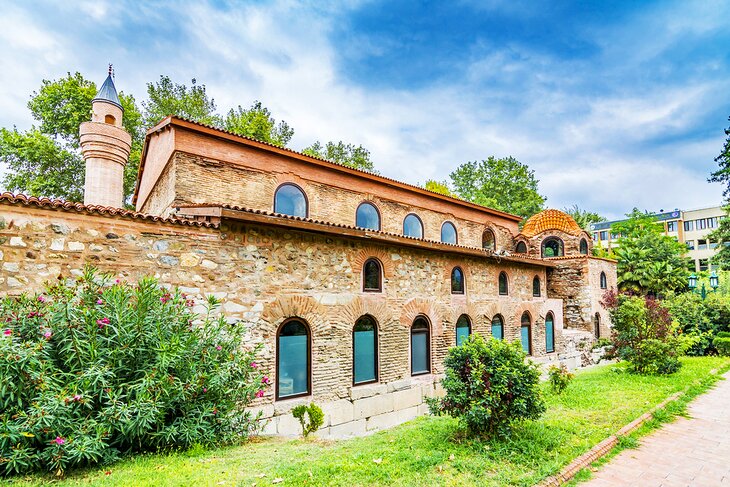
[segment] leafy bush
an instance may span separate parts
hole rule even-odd
[[[673,319],[677,321],[683,334],[696,338],[696,343],[687,350],[687,355],[706,355],[715,353],[715,348],[713,344],[713,339],[718,333],[728,329],[728,323],[730,319],[730,299],[718,293],[711,293],[703,300],[698,294],[689,292],[688,293],[674,294],[670,293],[663,302],[664,306],[668,309]]]
[[[321,427],[324,422],[324,414],[321,408],[314,403],[310,403],[310,405],[300,405],[293,408],[292,413],[295,418],[299,420],[304,438],[307,438],[312,433],[316,432]],[[305,415],[308,417],[305,419]]]
[[[721,337],[719,336],[714,339],[713,344],[717,351],[719,355],[724,356],[730,356],[730,337]]]
[[[210,298],[207,315],[200,317],[191,312],[192,303],[179,292],[162,289],[154,278],[144,278],[136,285],[115,281],[88,268],[78,283],[49,285],[44,294],[1,299],[0,376],[0,474],[22,473],[41,468],[62,475],[68,468],[111,461],[123,453],[226,443],[246,437],[257,429],[258,421],[242,408],[262,394],[267,381],[254,361],[254,351],[242,351],[244,327],[228,324],[223,316],[213,317],[216,301]]]
[[[726,332],[722,331],[724,332],[718,332],[716,335],[717,338],[730,338],[730,332]]]
[[[559,366],[554,365],[549,368],[548,372],[551,388],[554,393],[559,395],[565,390],[575,377],[563,363]]]
[[[429,407],[432,414],[448,414],[459,419],[473,436],[502,436],[508,433],[514,422],[527,419],[537,419],[546,409],[540,394],[539,383],[540,374],[536,365],[525,361],[525,355],[519,343],[509,343],[502,340],[490,339],[486,341],[479,335],[474,334],[462,346],[450,348],[445,361],[445,378],[441,381],[447,395],[441,399],[428,399]]]

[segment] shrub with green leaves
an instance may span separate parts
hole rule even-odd
[[[537,366],[530,361],[525,361],[525,355],[520,344],[494,339],[486,340],[475,333],[460,346],[450,348],[445,361],[445,377],[441,383],[446,392],[445,398],[427,400],[432,414],[448,414],[459,419],[471,435],[483,437],[505,436],[515,422],[538,418],[546,409],[540,393],[539,383],[540,373]]]
[[[312,433],[316,432],[324,423],[324,414],[321,408],[313,403],[308,404],[310,405],[300,405],[293,408],[292,415],[299,420],[302,430],[303,437],[306,438]]]
[[[559,366],[553,365],[548,369],[549,382],[554,393],[560,395],[569,386],[570,382],[574,379],[575,375],[569,371],[567,367],[563,364]]]
[[[216,300],[209,299],[207,315],[199,316],[190,311],[193,303],[178,291],[164,290],[154,278],[144,278],[136,286],[100,275],[89,267],[76,283],[49,285],[43,294],[1,299],[0,308],[0,476],[42,469],[61,475],[69,468],[112,461],[121,454],[201,445],[212,446],[244,439],[258,429],[258,418],[243,409],[257,396],[261,396],[269,381],[255,362],[255,350],[243,350],[244,326],[228,324],[223,316],[215,316]]]
[[[730,336],[718,336],[721,334],[717,334],[719,335],[713,340],[713,344],[719,355],[724,356],[730,356]]]

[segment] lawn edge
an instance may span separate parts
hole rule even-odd
[[[620,429],[614,434],[598,443],[585,453],[577,457],[557,474],[548,476],[534,487],[557,487],[568,483],[581,471],[589,467],[595,462],[608,455],[616,448],[621,438],[626,437],[654,418],[656,412],[663,409],[669,404],[680,399],[696,385],[701,385],[703,378],[685,387],[683,390],[674,393],[652,408]],[[720,373],[730,370],[730,366],[724,366],[710,370],[707,377],[720,377]],[[688,399],[691,400],[709,391],[709,387],[698,394]]]

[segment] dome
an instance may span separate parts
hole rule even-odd
[[[524,225],[521,233],[525,236],[529,238],[549,230],[557,230],[575,236],[580,236],[584,231],[571,216],[564,212],[554,209],[548,209],[534,215],[527,220]]]

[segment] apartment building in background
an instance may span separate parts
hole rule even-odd
[[[718,266],[711,265],[709,261],[719,243],[709,239],[708,234],[717,228],[721,219],[727,215],[721,206],[712,207],[689,210],[683,210],[675,209],[671,211],[661,211],[652,215],[657,218],[657,223],[663,226],[665,234],[674,237],[679,241],[686,244],[688,249],[687,255],[694,263],[696,271],[715,270]],[[611,232],[611,225],[625,220],[596,223],[590,226],[595,246],[605,249],[617,248],[618,235]]]

